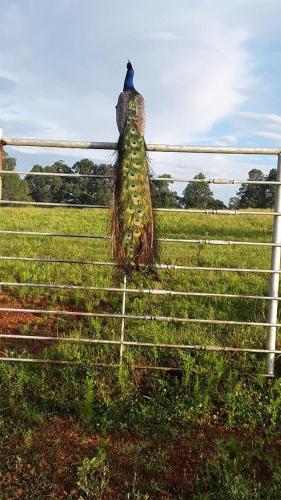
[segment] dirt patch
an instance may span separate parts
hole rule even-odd
[[[53,337],[57,335],[57,329],[59,318],[53,317],[43,317],[39,315],[31,313],[13,312],[0,312],[1,330],[1,334],[32,335]],[[30,353],[35,355],[41,352],[46,347],[52,344],[52,341],[21,340],[1,338],[0,341],[0,353],[2,354],[5,349],[16,346],[23,347]],[[8,294],[0,293],[0,307],[14,308],[17,309],[23,308],[28,309],[45,308],[49,306],[46,299],[39,300],[35,299],[32,303],[26,300],[23,301],[16,297]]]
[[[29,436],[14,443],[9,438],[0,453],[1,461],[0,485],[3,491],[14,491],[15,498],[26,498],[27,486],[22,487],[27,481],[35,481],[37,477],[44,476],[44,493],[53,495],[57,498],[79,498],[79,489],[77,485],[77,469],[85,457],[92,458],[96,453],[97,447],[103,447],[108,458],[109,468],[109,483],[107,487],[108,494],[104,498],[124,498],[125,493],[132,490],[132,483],[136,482],[136,490],[145,491],[144,485],[157,484],[159,488],[159,494],[152,498],[170,499],[179,497],[192,498],[194,493],[196,475],[210,457],[212,459],[215,449],[215,440],[220,439],[227,439],[232,436],[239,440],[245,448],[252,443],[257,433],[234,429],[230,430],[218,425],[207,424],[199,428],[193,428],[189,436],[178,439],[161,441],[155,440],[153,436],[145,437],[141,435],[125,433],[97,434],[87,435],[80,424],[72,419],[52,418],[45,419],[43,424]],[[8,455],[16,453],[19,464],[14,469],[6,465],[9,461]],[[279,452],[281,449],[281,442],[278,441]],[[266,451],[271,451],[270,445]]]

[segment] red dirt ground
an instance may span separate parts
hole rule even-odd
[[[13,313],[3,312],[0,314],[1,318],[1,334],[7,334],[28,335],[53,336],[57,336],[57,326],[60,319],[56,317],[46,317],[42,318],[42,315],[38,315],[31,313],[11,312]],[[40,308],[47,308],[48,304],[47,300],[43,298],[33,300],[32,303],[25,299],[24,301],[14,296],[3,293],[0,293],[0,307],[19,308],[29,308],[33,309]],[[15,346],[24,347],[30,354],[35,355],[41,352],[42,349],[52,344],[52,341],[48,341],[44,342],[40,341],[34,341],[30,340],[24,341],[12,339],[8,340],[2,338],[0,341],[0,355],[2,354],[5,348]],[[77,318],[70,318],[71,323]]]
[[[73,420],[53,417],[48,419],[32,434],[32,441],[29,452],[24,452],[21,456],[21,467],[14,473],[7,471],[0,479],[0,486],[6,488],[12,488],[15,493],[15,498],[26,498],[21,486],[22,480],[35,480],[46,467],[49,471],[52,491],[59,500],[66,497],[79,498],[79,493],[77,485],[77,468],[85,457],[93,457],[97,446],[102,446],[106,451],[110,466],[110,480],[108,488],[108,493],[104,498],[124,498],[124,488],[131,484],[137,469],[138,481],[151,481],[162,482],[164,491],[161,498],[166,499],[176,498],[183,495],[190,499],[194,490],[194,480],[197,473],[207,459],[212,457],[214,452],[214,443],[216,439],[225,439],[233,436],[247,446],[256,437],[255,433],[234,429],[229,431],[219,425],[207,424],[192,431],[189,437],[159,443],[140,435],[125,433],[101,435],[87,435],[79,423]],[[151,470],[141,465],[136,464],[136,448],[141,445],[146,444],[144,451],[138,453],[138,457],[143,457],[145,463],[153,453],[160,454],[163,449],[167,456],[167,463],[164,471]],[[23,443],[19,443],[13,447],[18,456]],[[2,457],[0,451],[0,458],[4,458],[9,450],[5,449]],[[281,440],[276,445],[280,454],[281,448]]]

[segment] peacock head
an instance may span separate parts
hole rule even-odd
[[[134,89],[133,79],[134,75],[134,71],[131,63],[128,59],[127,67],[127,71],[125,79],[124,86],[123,90],[130,90]]]

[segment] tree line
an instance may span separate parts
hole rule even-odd
[[[82,159],[70,167],[62,160],[54,162],[51,166],[42,166],[37,164],[32,167],[31,172],[73,174],[79,174],[83,177],[38,176],[26,174],[23,178],[16,174],[3,174],[2,198],[6,200],[33,201],[51,203],[66,203],[84,205],[109,205],[112,198],[112,184],[113,166],[106,164],[97,164],[88,159]],[[157,180],[152,182],[152,193],[154,207],[173,208],[223,209],[256,208],[270,208],[274,206],[275,188],[264,184],[242,184],[234,197],[230,198],[228,208],[223,201],[215,198],[208,182],[196,182],[206,180],[204,173],[200,172],[185,187],[181,196],[170,188],[174,181],[163,181]],[[248,174],[248,181],[276,181],[276,169],[271,169],[267,176],[260,169],[251,169]],[[3,170],[12,171],[16,170],[16,159],[4,152]],[[163,174],[158,177],[171,178],[169,174]]]

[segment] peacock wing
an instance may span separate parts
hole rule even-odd
[[[129,101],[134,98],[136,105],[137,127],[142,136],[144,135],[145,125],[145,105],[143,96],[134,90],[134,91],[127,90],[120,93],[116,107],[116,119],[118,130],[120,134],[123,132],[126,122],[128,111]]]
[[[144,99],[142,95],[138,93],[135,97],[136,108],[137,124],[138,129],[141,135],[144,136],[145,128],[145,104]]]
[[[123,132],[125,125],[128,112],[128,106],[131,95],[128,91],[124,91],[120,93],[116,107],[116,121],[119,133],[121,134]]]

